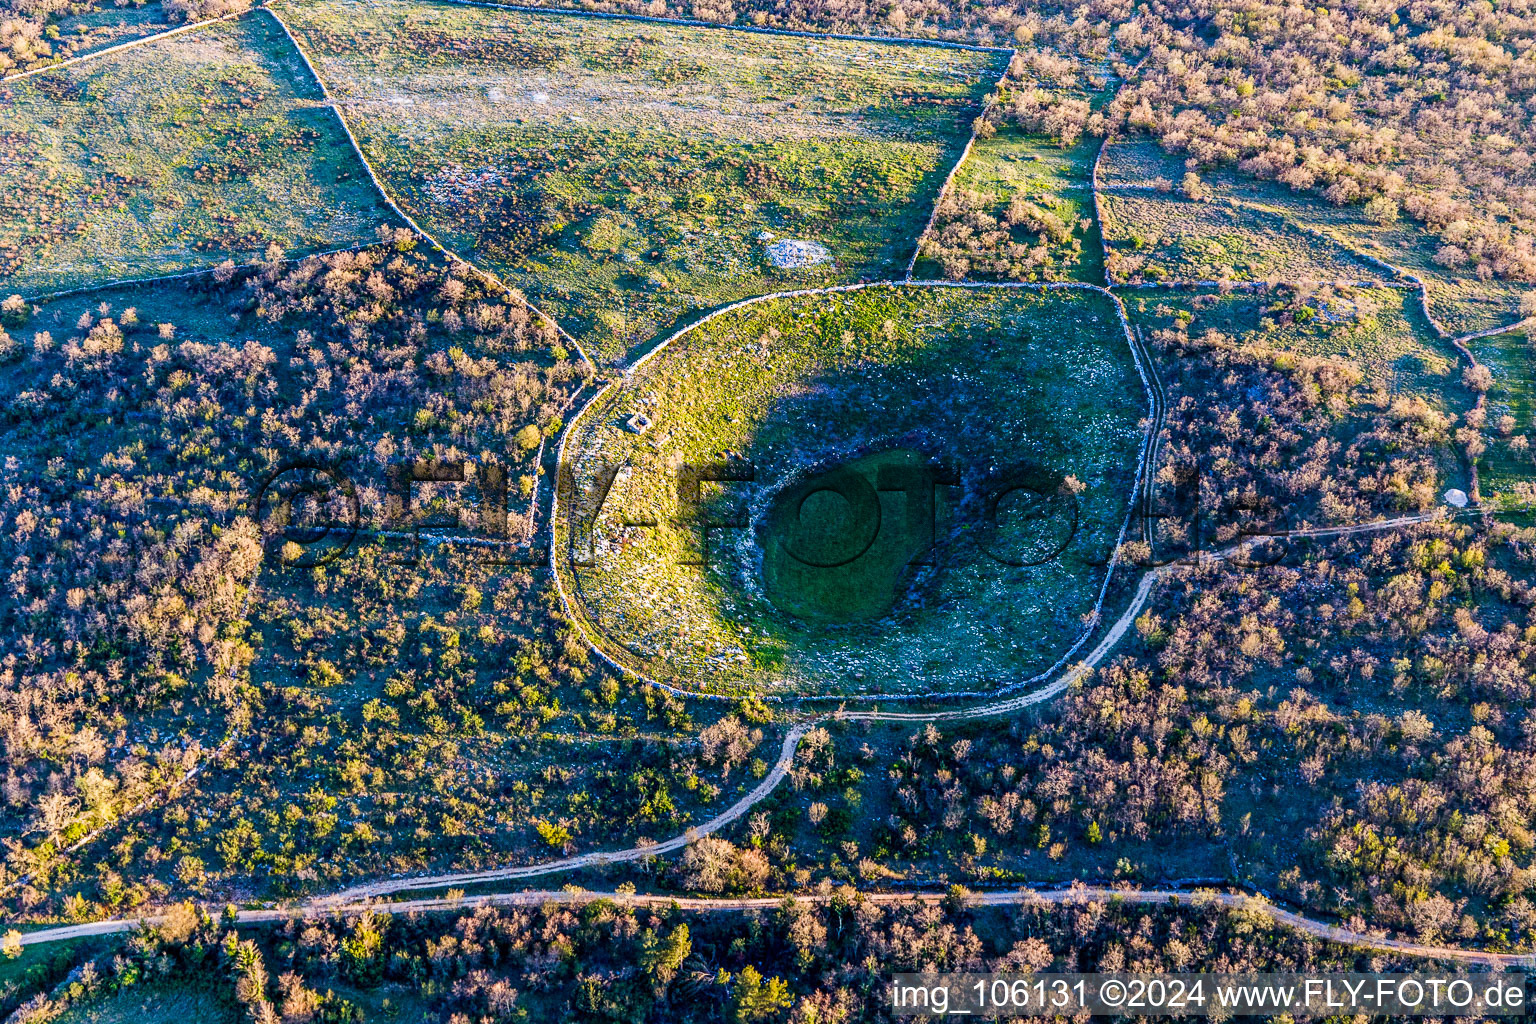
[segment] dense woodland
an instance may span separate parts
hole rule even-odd
[[[411,528],[412,518],[389,504],[394,468],[421,460],[496,464],[523,505],[535,501],[538,451],[584,379],[550,325],[512,298],[493,294],[464,266],[449,268],[416,251],[414,236],[383,228],[387,244],[239,273],[231,264],[205,278],[107,295],[140,304],[118,306],[100,294],[36,308],[8,302],[1,338],[13,387],[2,417],[10,457],[3,466],[3,549],[10,598],[3,606],[4,703],[0,718],[7,758],[3,794],[7,893],[28,906],[44,884],[56,851],[165,786],[227,740],[262,732],[274,696],[247,676],[262,636],[249,634],[248,590],[266,548],[280,595],[288,547],[283,535],[261,536],[249,516],[261,483],[299,458],[344,470],[356,493],[358,529]],[[528,519],[513,516],[500,526],[509,551],[526,535]],[[496,526],[475,520],[473,503],[464,517],[473,533]],[[104,885],[120,903],[124,886],[108,877]]]

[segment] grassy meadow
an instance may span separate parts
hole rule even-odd
[[[1280,183],[1262,181],[1226,169],[1201,177],[1219,200],[1231,199],[1261,209],[1247,212],[1258,218],[1264,210],[1278,219],[1321,232],[1343,247],[1369,254],[1424,280],[1432,314],[1445,330],[1457,335],[1481,331],[1517,321],[1520,297],[1530,286],[1497,280],[1481,280],[1473,273],[1436,263],[1434,257],[1438,241],[1404,214],[1388,225],[1369,221],[1359,205],[1335,206],[1314,195],[1295,192]],[[1161,150],[1155,143],[1143,140],[1115,143],[1101,165],[1101,183],[1109,193],[1117,188],[1156,189],[1178,185],[1186,168],[1182,159]],[[1148,236],[1140,218],[1149,212],[1115,200],[1127,224],[1121,235],[1133,230]],[[1381,269],[1356,261],[1367,273],[1351,270],[1349,277],[1382,277]],[[1314,253],[1321,252],[1326,244],[1315,237],[1302,237],[1300,244]],[[1254,250],[1272,260],[1278,258],[1285,246],[1270,248],[1255,244]],[[1302,276],[1323,277],[1327,274],[1310,272]]]
[[[189,983],[170,983],[135,985],[98,998],[84,997],[53,1019],[54,1024],[183,1024],[189,1020],[200,1024],[234,1024],[246,1018],[242,1008],[234,998],[232,985],[222,992],[201,978]]]
[[[964,144],[983,97],[1003,70],[1003,55],[917,46],[781,37],[699,28],[401,2],[370,5],[285,3],[279,8],[318,62],[367,153],[403,207],[450,246],[520,289],[610,363],[646,346],[696,311],[755,293],[897,275],[912,253],[940,183]],[[781,238],[825,246],[827,261],[806,267],[775,267],[766,245]]]
[[[1493,383],[1487,394],[1486,425],[1484,433],[1488,448],[1479,460],[1480,488],[1485,499],[1504,509],[1529,514],[1535,506],[1536,459],[1530,446],[1530,436],[1536,433],[1536,357],[1531,348],[1531,339],[1524,330],[1472,340],[1467,344],[1479,361],[1490,369]]]
[[[1230,279],[1234,281],[1320,281],[1380,279],[1385,273],[1340,246],[1308,234],[1284,215],[1230,205],[1221,191],[1214,192],[1214,201],[1192,201],[1179,192],[1184,166],[1151,143],[1118,141],[1108,144],[1100,163],[1101,202],[1116,282],[1154,283],[1163,281]]]
[[[260,258],[273,244],[287,255],[336,248],[369,240],[386,212],[296,52],[273,19],[260,12],[81,64],[0,85],[0,290],[32,295],[116,280],[205,268],[229,258],[242,263]]]
[[[966,213],[974,212],[1001,224],[1009,244],[1045,248],[1038,261],[1011,260],[1013,267],[978,267],[973,259],[962,276],[977,280],[1067,280],[1100,283],[1104,282],[1102,254],[1091,191],[1091,167],[1099,145],[1098,138],[1084,137],[1068,148],[1045,136],[1026,133],[1011,124],[1001,126],[991,138],[978,138],[955,175],[930,237],[940,244],[925,244],[913,274],[923,280],[952,276],[941,257],[949,225],[968,226]],[[1016,199],[1028,204],[1017,224],[1007,224],[1010,208]],[[974,232],[962,229],[963,236],[970,238]],[[1039,216],[1041,210],[1055,220]]]

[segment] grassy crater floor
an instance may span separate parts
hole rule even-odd
[[[565,451],[563,512],[556,522],[556,569],[591,637],[605,653],[638,672],[692,689],[784,695],[988,692],[1049,670],[1082,635],[1104,580],[1104,563],[1128,511],[1147,400],[1110,297],[1091,291],[878,286],[849,292],[773,298],[722,315],[676,339],[607,390],[573,422]]]
[[[689,313],[742,297],[790,288],[897,275],[913,251],[943,177],[962,149],[984,95],[1002,72],[1005,55],[933,47],[765,35],[704,28],[414,3],[283,4],[281,11],[319,63],[364,149],[404,208],[453,248],[520,288],[607,361],[648,344]],[[775,239],[805,240],[826,247],[829,261],[799,269],[773,266],[765,246]]]

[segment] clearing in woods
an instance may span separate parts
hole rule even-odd
[[[1527,289],[1516,282],[1479,278],[1471,266],[1453,266],[1436,260],[1438,240],[1403,212],[1384,223],[1373,222],[1360,204],[1333,205],[1310,192],[1297,192],[1284,185],[1225,170],[1200,171],[1203,182],[1218,202],[1232,201],[1245,205],[1243,213],[1287,239],[1276,246],[1256,238],[1239,250],[1264,257],[1254,263],[1254,278],[1280,272],[1285,279],[1331,279],[1338,276],[1391,279],[1392,274],[1384,267],[1342,253],[1346,249],[1371,256],[1424,281],[1431,314],[1448,333],[1458,335],[1486,330],[1517,320],[1520,295]],[[1137,222],[1135,209],[1121,203],[1125,224],[1118,235],[1111,229],[1111,241],[1135,233],[1151,241],[1163,232],[1159,225],[1190,204],[1174,205],[1186,164],[1179,156],[1164,152],[1156,143],[1145,139],[1111,143],[1100,165],[1100,181],[1106,197],[1120,193],[1158,201],[1139,210],[1156,214],[1150,222]],[[1221,269],[1219,260],[1203,264],[1205,270]],[[1237,222],[1237,211],[1226,210],[1221,216]],[[1338,269],[1341,259],[1352,267],[1345,273]],[[1162,254],[1149,254],[1152,263]]]
[[[1049,137],[1025,132],[1009,123],[988,138],[978,138],[954,177],[920,251],[913,275],[920,279],[1019,280],[1073,280],[1099,284],[1104,281],[1102,251],[1092,198],[1091,168],[1100,140],[1086,137],[1065,148]]]

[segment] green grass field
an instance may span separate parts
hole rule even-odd
[[[252,15],[0,87],[0,290],[36,294],[114,280],[203,268],[229,258],[241,263],[258,258],[273,243],[288,254],[341,247],[370,239],[386,213],[336,122],[279,26],[265,14]]]
[[[779,693],[990,690],[1045,670],[1073,644],[1104,580],[1102,564],[1126,514],[1147,401],[1109,299],[1089,293],[908,287],[768,301],[721,317],[672,344],[612,389],[574,424],[565,455],[573,473],[566,510],[556,524],[558,571],[603,649],[639,670],[691,688]],[[749,484],[698,484],[698,510],[706,520],[751,523],[752,529],[714,529],[702,549],[697,526],[677,528],[693,507],[679,481],[683,465],[751,461],[755,479]],[[616,474],[589,538],[597,493],[590,488],[605,464]],[[921,470],[931,464],[948,468],[951,485],[925,485]],[[654,421],[642,434],[625,424],[637,412]]]
[[[1323,232],[1345,247],[1370,254],[1421,278],[1426,284],[1431,312],[1445,329],[1456,335],[1477,332],[1517,321],[1520,297],[1530,286],[1496,280],[1483,281],[1468,271],[1443,266],[1432,260],[1439,241],[1405,215],[1393,224],[1379,225],[1366,219],[1359,205],[1334,206],[1316,195],[1295,192],[1283,185],[1223,170],[1202,176],[1219,199],[1232,199],[1266,209],[1295,223]],[[1183,159],[1163,152],[1156,144],[1145,140],[1114,143],[1101,165],[1101,184],[1110,189],[1120,186],[1147,186],[1160,182],[1177,185],[1184,172]],[[1306,243],[1318,249],[1325,243],[1309,238]],[[1368,268],[1370,277],[1382,277],[1380,269]]]
[[[1281,218],[1216,202],[1193,202],[1172,194],[1144,193],[1107,193],[1101,196],[1106,236],[1113,254],[1115,280],[1135,283],[1186,280],[1367,280],[1384,276],[1342,248],[1311,238]]]
[[[140,985],[124,989],[112,995],[94,999],[86,997],[52,1020],[57,1024],[212,1024],[235,1024],[246,1017],[232,996],[233,985],[228,986],[229,994],[217,993],[207,986],[167,984],[163,985]]]
[[[939,184],[963,145],[982,98],[1002,71],[1002,55],[924,47],[769,36],[698,28],[389,1],[380,5],[284,3],[280,9],[319,64],[368,155],[402,205],[445,243],[515,285],[607,360],[619,360],[696,311],[755,293],[898,274],[914,249]],[[765,246],[783,238],[824,245],[829,261],[799,269],[772,266]]]
[[[1493,386],[1487,394],[1487,426],[1484,431],[1488,447],[1479,461],[1480,488],[1484,498],[1503,508],[1528,514],[1533,509],[1531,484],[1536,481],[1536,457],[1529,446],[1531,434],[1536,433],[1536,357],[1532,351],[1530,338],[1523,332],[1512,332],[1474,340],[1467,343],[1479,361],[1488,367],[1493,376]]]
[[[1100,162],[1099,177],[1100,187],[1108,191],[1129,188],[1172,188],[1178,185],[1185,171],[1184,161],[1177,156],[1165,152],[1155,143],[1142,138],[1133,137],[1110,141]]]

